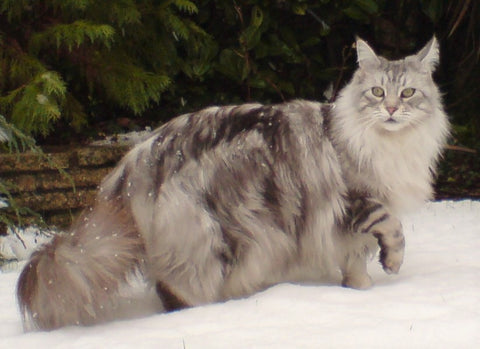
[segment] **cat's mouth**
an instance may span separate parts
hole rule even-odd
[[[383,121],[383,128],[388,131],[393,131],[391,132],[397,131],[401,129],[405,126],[405,124],[399,120],[393,117],[390,117]]]
[[[395,119],[391,117],[389,118],[386,120],[385,119],[385,123],[394,124],[398,123],[399,122]]]

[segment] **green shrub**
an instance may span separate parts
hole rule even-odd
[[[55,123],[61,118],[72,128],[78,131],[99,114],[95,106],[102,105],[101,111],[123,109],[134,115],[139,115],[152,105],[158,103],[162,92],[171,84],[172,78],[179,70],[179,63],[177,38],[194,41],[209,36],[188,17],[199,11],[193,2],[185,0],[161,1],[109,0],[104,1],[82,0],[31,1],[3,0],[0,4],[0,111],[17,127],[28,134],[46,135],[53,130]]]
[[[0,0],[0,111],[8,121],[27,134],[42,136],[49,134],[56,142],[72,133],[94,129],[100,124],[114,123],[117,118],[125,118],[141,125],[161,123],[178,114],[212,104],[225,104],[249,101],[276,102],[293,98],[323,99],[323,91],[332,83],[334,94],[348,79],[355,66],[355,56],[351,46],[356,34],[372,43],[380,53],[393,58],[402,56],[419,48],[435,33],[441,44],[441,64],[436,77],[444,93],[447,108],[457,131],[453,142],[473,147],[477,146],[480,138],[479,91],[480,2],[476,1],[420,0],[391,1],[381,0],[145,0]]]

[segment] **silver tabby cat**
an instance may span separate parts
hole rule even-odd
[[[333,106],[301,100],[275,105],[249,104],[210,108],[178,117],[159,128],[146,140],[131,150],[103,182],[94,207],[83,214],[68,234],[60,235],[32,257],[19,278],[17,292],[26,329],[52,329],[68,325],[89,325],[117,318],[120,289],[138,269],[158,295],[164,310],[168,311],[246,296],[280,282],[321,282],[337,280],[347,287],[364,289],[373,285],[365,263],[380,248],[379,259],[386,273],[397,273],[403,260],[405,242],[399,217],[405,212],[417,208],[432,196],[432,174],[448,134],[449,126],[432,74],[439,60],[438,44],[435,38],[416,54],[394,62],[380,57],[362,40],[357,40],[358,69]]]

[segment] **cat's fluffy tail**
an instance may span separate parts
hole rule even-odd
[[[106,203],[102,203],[79,219],[77,225],[73,227],[70,233],[59,235],[41,250],[34,254],[20,275],[17,287],[17,297],[26,330],[39,329],[49,330],[68,325],[88,325],[110,320],[117,317],[119,289],[132,272],[141,268],[144,256],[144,244],[136,229],[132,219],[125,209],[112,206]]]

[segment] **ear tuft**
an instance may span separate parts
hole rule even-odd
[[[373,50],[363,39],[357,38],[356,42],[357,58],[358,63],[361,68],[377,67],[381,64],[380,60]]]
[[[434,36],[416,55],[417,58],[427,71],[433,72],[439,63],[439,46],[438,42]]]

